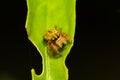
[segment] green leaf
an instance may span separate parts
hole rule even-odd
[[[76,4],[76,0],[27,0],[27,4],[28,10],[26,24],[26,28],[29,40],[32,42],[40,53],[41,57],[42,55],[43,70],[41,75],[37,75],[34,70],[34,69],[31,70],[32,74],[32,80],[68,80],[68,70],[65,65],[65,60],[71,49],[74,43],[75,25],[76,14],[75,11]],[[62,57],[56,58],[52,57],[52,58],[48,55],[47,50],[47,46],[44,41],[43,38],[44,33],[48,30],[55,29],[55,26],[57,26],[63,30],[61,31],[69,35],[72,40],[72,44],[69,44],[65,46],[61,53],[62,55]]]

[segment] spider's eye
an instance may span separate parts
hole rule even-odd
[[[50,33],[53,31],[49,30],[47,31]]]

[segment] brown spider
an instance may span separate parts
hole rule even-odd
[[[45,41],[46,40],[47,41],[48,53],[51,49],[55,55],[57,55],[61,56],[60,51],[60,49],[62,49],[64,45],[65,45],[72,42],[70,38],[67,34],[63,33],[62,33],[60,29],[56,28],[55,30],[49,30],[46,32],[45,33],[43,37]]]

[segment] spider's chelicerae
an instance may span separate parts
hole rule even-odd
[[[49,30],[46,32],[45,33],[43,37],[45,41],[46,39],[47,43],[48,53],[51,49],[55,55],[57,55],[61,56],[60,49],[62,49],[64,45],[65,45],[72,42],[70,38],[67,34],[63,33],[62,33],[60,29],[57,28],[53,30]]]

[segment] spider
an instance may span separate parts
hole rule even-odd
[[[72,42],[70,38],[66,33],[62,33],[61,30],[62,29],[56,28],[52,30],[48,30],[47,33],[46,31],[43,37],[45,41],[47,41],[48,54],[51,49],[55,55],[61,56],[60,50],[64,47],[63,46],[67,45],[67,44]]]

